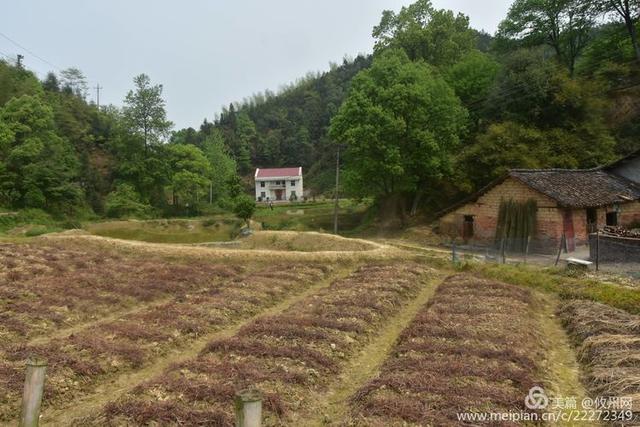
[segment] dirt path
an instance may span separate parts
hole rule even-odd
[[[545,390],[549,396],[564,398],[576,398],[577,409],[581,409],[581,400],[589,395],[580,380],[580,366],[570,343],[569,338],[556,315],[557,301],[553,296],[539,294],[541,308],[539,312],[539,323],[542,331],[544,331],[545,349],[547,358],[544,362],[547,382]],[[599,423],[583,421],[559,422],[552,425],[567,426],[583,426],[587,425],[594,426],[600,425]],[[569,413],[570,409],[565,409],[561,412]]]
[[[359,356],[354,359],[343,369],[338,382],[333,386],[331,391],[323,396],[316,405],[300,415],[304,420],[304,426],[323,426],[336,424],[348,416],[348,398],[370,379],[376,376],[382,364],[387,358],[399,335],[409,324],[420,310],[428,301],[434,293],[437,287],[446,278],[443,273],[428,279],[419,295],[395,317],[389,321],[371,343],[365,347]]]
[[[99,410],[105,404],[116,399],[132,389],[137,385],[151,378],[167,369],[171,364],[181,362],[195,357],[203,350],[207,343],[215,339],[227,338],[235,334],[239,329],[260,317],[278,314],[286,309],[319,290],[328,286],[337,279],[345,277],[357,268],[359,264],[355,264],[348,266],[342,267],[331,275],[308,288],[302,292],[286,299],[274,306],[263,311],[256,315],[241,321],[220,331],[203,336],[193,342],[186,348],[177,349],[145,368],[109,379],[99,386],[91,393],[76,399],[67,407],[60,407],[53,409],[44,410],[41,420],[42,424],[48,426],[67,426],[72,425],[74,420],[88,416]]]

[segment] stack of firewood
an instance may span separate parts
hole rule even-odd
[[[636,238],[640,238],[640,231],[634,230],[630,230],[622,227],[616,226],[604,226],[602,230],[605,234],[619,237]]]

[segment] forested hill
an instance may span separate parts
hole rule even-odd
[[[318,193],[332,191],[337,145],[341,145],[342,195],[373,198],[396,211],[402,219],[406,211],[433,213],[505,173],[508,168],[586,168],[599,166],[640,148],[640,0],[586,0],[574,2],[546,2],[515,0],[494,36],[471,29],[468,16],[435,7],[427,0],[420,0],[398,11],[385,11],[372,31],[375,42],[372,55],[344,61],[325,72],[310,75],[276,93],[266,92],[231,105],[198,129],[175,130],[166,114],[162,86],[143,73],[136,77],[121,106],[100,106],[87,102],[87,83],[80,71],[72,68],[40,80],[23,66],[0,61],[0,210],[33,209],[64,217],[188,215],[238,206],[243,192],[248,193],[254,167],[304,166],[306,188]]]
[[[226,107],[212,122],[205,121],[199,130],[184,129],[175,133],[171,141],[196,144],[212,135],[224,142],[237,162],[239,173],[248,179],[254,167],[304,166],[307,187],[318,193],[332,191],[335,155],[338,142],[345,146],[345,193],[353,196],[396,197],[414,205],[420,204],[434,212],[504,173],[507,168],[592,168],[640,148],[640,53],[625,20],[611,9],[614,0],[556,4],[559,10],[527,0],[516,0],[494,36],[470,28],[467,16],[434,8],[427,0],[421,0],[397,12],[385,11],[373,32],[376,42],[373,55],[348,61],[321,74],[312,74],[276,94],[268,92]],[[344,105],[356,75],[366,82],[350,94],[357,106]],[[382,128],[398,119],[400,131]],[[630,8],[631,21],[638,27],[638,13]],[[386,100],[385,91],[399,91]],[[386,114],[367,122],[382,110]],[[390,52],[402,52],[406,59]],[[410,141],[412,132],[418,140]]]
[[[331,118],[336,114],[348,92],[351,80],[360,71],[369,67],[372,60],[371,56],[358,55],[355,59],[344,59],[342,65],[332,64],[330,70],[322,73],[312,73],[276,93],[268,91],[254,95],[242,102],[232,104],[223,110],[213,122],[205,121],[199,129],[187,128],[174,133],[171,141],[198,145],[210,135],[218,133],[229,148],[238,165],[239,174],[250,175],[256,167],[302,166],[305,171],[305,185],[316,193],[326,191],[333,183],[336,147],[328,138],[328,130]]]

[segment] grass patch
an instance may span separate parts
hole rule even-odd
[[[267,206],[259,205],[252,220],[261,223],[264,229],[273,230],[318,231],[327,231],[333,229],[334,206],[332,201],[328,202],[318,202],[296,203],[281,205],[274,205],[272,210]],[[364,220],[370,203],[366,201],[360,203],[352,200],[341,200],[338,213],[339,229],[347,233],[359,227]]]
[[[598,302],[636,314],[640,314],[640,289],[630,288],[591,279],[567,276],[562,270],[524,265],[482,264],[471,263],[464,263],[458,267],[463,270],[469,270],[477,272],[489,278],[516,284],[557,294],[561,299],[584,299]]]
[[[129,240],[134,240],[155,243],[200,243],[216,241],[228,241],[234,239],[242,225],[239,220],[227,218],[219,219],[213,217],[199,220],[184,220],[180,219],[170,220],[130,221],[115,221],[86,224],[85,229],[92,234],[107,237]]]
[[[242,249],[261,249],[312,252],[319,251],[360,251],[376,249],[377,246],[364,240],[350,239],[328,234],[309,232],[273,231],[262,231],[243,239],[238,247]]]

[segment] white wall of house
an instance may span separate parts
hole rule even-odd
[[[300,201],[303,196],[303,179],[300,175],[295,177],[281,177],[255,178],[255,195],[256,201],[260,200],[264,202],[268,200],[276,202],[278,198],[279,193],[281,201],[289,201],[292,193],[294,193]]]

